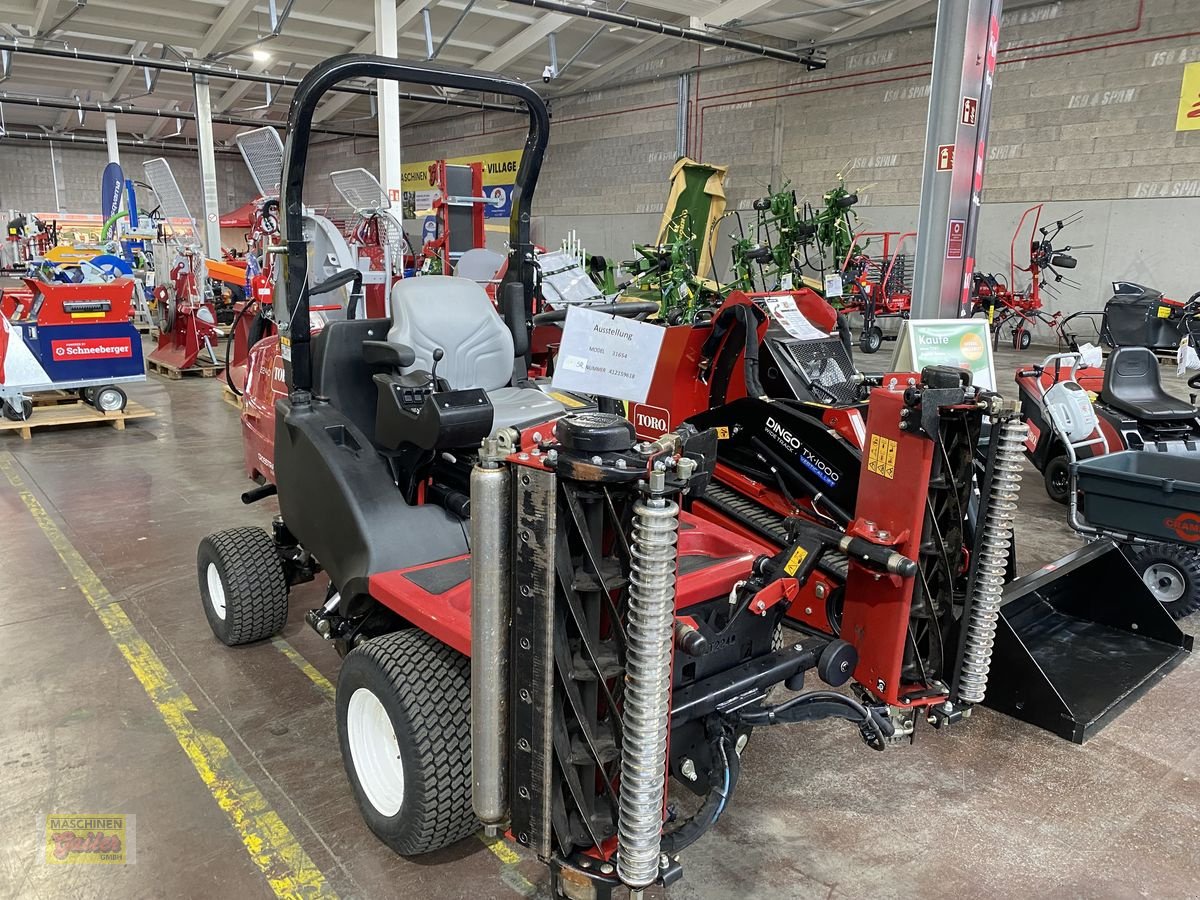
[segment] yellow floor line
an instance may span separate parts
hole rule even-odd
[[[222,739],[193,724],[187,716],[197,708],[94,572],[26,486],[17,471],[11,453],[0,453],[0,469],[14,488],[100,620],[221,809],[226,812],[251,857],[266,877],[276,897],[336,900],[337,895],[322,874],[235,759]]]
[[[522,861],[520,856],[504,839],[488,837],[479,831],[476,836],[504,866],[502,878],[515,892],[531,898],[536,892],[535,885],[518,872],[516,868]],[[336,693],[335,686],[286,640],[277,637],[272,639],[272,644],[309,679],[328,700],[334,701]]]

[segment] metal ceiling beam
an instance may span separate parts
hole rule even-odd
[[[720,26],[749,15],[770,4],[774,0],[727,0],[712,11],[694,18],[702,26]]]
[[[0,91],[0,102],[18,106],[39,107],[44,109],[91,112],[138,117],[195,120],[195,112],[158,108],[137,107],[129,104],[35,97]],[[215,124],[258,127],[271,126],[282,129],[286,128],[286,122],[275,120],[265,120],[261,118],[213,113],[212,120]],[[314,127],[312,132],[348,137],[372,137],[373,133],[330,127]]]
[[[518,32],[515,36],[479,61],[473,68],[483,71],[499,71],[515,59],[528,51],[570,20],[569,16],[556,12],[543,16],[535,23]]]
[[[117,99],[124,90],[136,70],[133,66],[121,66],[113,76],[103,94],[104,98],[109,101]],[[135,42],[131,48],[131,55],[137,56],[142,54],[147,46],[147,42]]]
[[[234,0],[227,4],[210,27],[195,52],[196,57],[205,58],[211,56],[241,25],[247,16],[253,11],[257,0]]]
[[[437,44],[429,58],[436,59],[437,57],[469,14],[474,6],[477,0],[468,0],[457,18]]]
[[[68,134],[64,135],[54,135],[38,132],[28,132],[14,131],[10,129],[0,137],[0,144],[9,141],[95,145],[106,146],[107,142],[105,136]],[[171,143],[130,139],[119,139],[118,144],[123,147],[145,150],[152,150],[184,153],[196,151],[196,145],[191,143]],[[231,149],[217,148],[216,153],[221,154],[239,156],[241,151]]]
[[[849,25],[836,29],[833,36],[836,41],[843,42],[855,37],[872,32],[879,27],[899,17],[928,4],[931,0],[893,0],[892,3]]]
[[[227,87],[214,105],[214,109],[218,112],[223,113],[229,112],[248,92],[257,86],[253,82],[245,81],[239,81]],[[271,61],[256,61],[251,64],[248,71],[256,73],[266,73]]]
[[[36,36],[41,34],[48,25],[54,12],[57,10],[58,0],[38,0],[36,11],[32,28],[32,34]]]
[[[565,15],[580,17],[687,41],[724,48],[765,58],[794,63],[804,63],[805,53],[722,36],[705,30],[688,27],[592,7],[577,6],[557,0],[508,0],[512,3]]]
[[[603,84],[603,80],[615,71],[625,71],[632,61],[648,53],[667,41],[666,37],[658,36],[634,45],[608,59],[598,68],[570,82],[568,95],[574,95],[595,89]]]
[[[127,55],[91,52],[75,49],[33,45],[11,40],[0,40],[0,50],[36,55],[68,60],[113,65],[135,65],[157,70],[185,73],[189,75],[206,74],[213,78],[295,87],[301,83],[301,78],[269,75],[193,60],[152,59]],[[520,111],[515,107],[501,103],[444,97],[433,94],[420,94],[401,91],[400,99],[462,107],[472,109],[486,109],[505,112]],[[374,95],[374,88],[342,83],[330,89],[336,92],[361,95]],[[370,40],[373,48],[373,36]]]
[[[731,27],[748,28],[788,21],[793,21],[831,14],[844,14],[858,18],[871,15],[861,7],[879,5],[890,0],[851,0],[851,2],[831,4],[819,4],[817,8],[797,12],[766,16],[751,20],[737,19],[728,23]],[[815,4],[818,0],[807,0]],[[838,30],[834,27],[827,30]]]

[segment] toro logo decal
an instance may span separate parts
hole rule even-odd
[[[633,404],[632,408],[635,427],[638,436],[656,438],[670,430],[670,414],[668,410],[655,406],[644,404]]]
[[[1200,515],[1193,513],[1185,512],[1174,518],[1164,520],[1164,524],[1175,532],[1180,539],[1189,542],[1200,542]]]
[[[798,454],[799,461],[829,487],[835,486],[840,479],[840,473],[814,453],[792,434],[790,430],[769,415],[766,420],[766,427],[769,433],[782,445]]]
[[[97,359],[127,358],[132,356],[131,338],[106,338],[51,340],[51,352],[55,362]]]

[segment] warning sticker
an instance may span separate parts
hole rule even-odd
[[[1172,311],[1170,307],[1160,305],[1157,309],[1157,318],[1170,318]]]
[[[784,567],[785,572],[790,576],[794,576],[808,555],[808,551],[801,546],[797,546]]]
[[[868,470],[889,479],[894,479],[897,441],[878,435],[872,435],[869,451]]]

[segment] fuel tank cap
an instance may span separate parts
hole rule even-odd
[[[592,454],[596,453],[623,452],[631,450],[636,440],[634,426],[629,420],[613,414],[594,412],[570,414],[559,420],[556,427],[556,437],[565,450]]]

